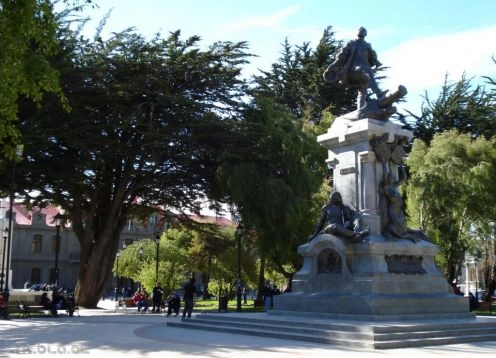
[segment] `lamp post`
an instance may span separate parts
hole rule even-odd
[[[157,234],[154,239],[156,244],[156,259],[155,276],[155,282],[158,282],[158,275],[159,257],[159,251],[160,239],[160,235]]]
[[[5,280],[5,286],[3,294],[5,302],[8,302],[10,294],[9,289],[9,282],[10,260],[10,256],[11,244],[13,232],[13,207],[15,191],[16,186],[15,181],[15,167],[16,159],[22,156],[23,149],[23,145],[17,145],[15,156],[12,160],[11,165],[11,178],[9,197],[9,215],[8,232],[6,254],[6,263],[5,267],[6,271]]]
[[[241,287],[241,237],[243,233],[243,227],[241,223],[240,222],[237,226],[235,234],[236,234],[238,252],[237,253],[237,304],[236,311],[239,311],[238,312],[242,311],[241,304],[241,294],[242,296]]]
[[[115,297],[115,301],[118,301],[119,290],[120,286],[119,281],[119,262],[120,252],[119,250],[116,254],[116,282]]]
[[[5,228],[3,231],[3,244],[2,259],[2,263],[0,277],[0,291],[3,292],[4,286],[4,279],[5,275],[4,272],[5,268],[6,248],[7,239],[9,234],[8,229],[9,228]]]
[[[143,248],[140,248],[138,252],[139,252],[139,265],[141,268],[142,263],[142,259],[144,251]],[[139,286],[140,290],[142,289],[142,285],[140,281]]]
[[[478,260],[476,259],[474,259],[475,277],[475,283],[476,291],[475,296],[478,302],[479,297],[478,292],[478,271],[477,266]]]
[[[60,246],[60,228],[62,221],[64,217],[62,214],[58,213],[54,216],[54,220],[56,228],[56,232],[55,253],[55,288],[58,288],[59,280],[59,272],[58,265]]]

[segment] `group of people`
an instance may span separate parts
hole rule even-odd
[[[57,290],[52,290],[52,298],[50,299],[47,292],[43,292],[40,299],[41,304],[45,309],[49,310],[52,316],[57,317],[58,313],[58,309],[66,309],[71,317],[74,310],[75,303],[68,300],[65,296],[60,294]]]
[[[148,310],[149,306],[149,296],[146,290],[139,288],[134,294],[131,299],[132,303],[136,306],[139,312],[144,312]],[[152,289],[152,295],[151,299],[152,305],[151,313],[160,313],[162,308],[162,299],[164,291],[158,281]]]
[[[267,311],[273,308],[273,297],[282,293],[280,289],[274,284],[269,281],[266,281],[263,291],[263,296],[264,310]]]
[[[184,291],[183,298],[184,303],[183,314],[182,318],[191,318],[195,299],[197,294],[197,290],[195,284],[195,279],[191,278],[187,284],[183,287]],[[163,299],[164,291],[161,286],[161,284],[157,282],[152,291],[152,295],[151,299],[152,305],[151,313],[160,313],[163,305],[164,300]],[[137,308],[139,312],[147,311],[149,307],[148,295],[145,290],[140,289],[136,291],[131,300]],[[173,291],[166,299],[167,305],[167,316],[169,316],[173,313],[178,317],[181,305],[181,298],[177,292]]]

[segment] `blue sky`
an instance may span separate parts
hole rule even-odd
[[[390,69],[385,73],[388,78],[382,85],[383,89],[395,90],[400,83],[408,88],[405,107],[419,114],[423,95],[427,92],[430,98],[436,99],[447,73],[451,81],[458,81],[465,71],[468,78],[474,77],[474,84],[483,82],[482,76],[496,77],[496,66],[491,58],[496,56],[496,1],[486,0],[426,0],[404,1],[396,0],[354,1],[332,0],[215,0],[204,1],[195,0],[95,0],[100,8],[84,13],[95,20],[86,26],[86,35],[91,37],[102,15],[112,9],[105,32],[118,31],[133,26],[137,32],[149,37],[160,31],[166,37],[171,31],[180,30],[184,37],[199,35],[202,39],[201,44],[206,46],[216,41],[248,41],[250,52],[257,55],[246,68],[245,74],[257,73],[257,69],[269,69],[271,64],[276,61],[286,37],[292,45],[311,41],[313,49],[327,26],[332,26],[338,40],[355,39],[357,27],[364,26],[368,31],[367,40],[377,52],[379,60]]]
[[[353,0],[211,0],[205,1],[195,0],[96,0],[100,9],[84,13],[96,20],[87,24],[85,34],[91,37],[102,15],[113,9],[104,32],[119,31],[129,27],[135,27],[137,32],[149,38],[159,31],[166,37],[171,31],[180,30],[185,38],[194,35],[199,35],[202,39],[201,45],[207,46],[216,41],[248,41],[250,52],[260,57],[252,59],[252,64],[246,67],[245,75],[256,73],[258,68],[267,70],[278,58],[286,37],[292,45],[311,41],[313,49],[327,26],[332,26],[336,34],[336,39],[345,41],[356,38],[357,29],[362,25],[368,29],[367,41],[371,43],[382,63],[389,68],[386,74],[389,78],[380,86],[384,89],[395,90],[399,84],[406,86],[409,92],[404,105],[399,105],[418,115],[425,91],[433,99],[437,98],[447,72],[451,81],[458,81],[465,70],[468,78],[474,77],[474,84],[483,82],[481,75],[496,78],[496,66],[491,58],[496,56],[496,1],[492,0]]]

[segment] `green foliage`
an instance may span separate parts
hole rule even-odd
[[[59,39],[56,33],[61,25],[62,17],[54,12],[54,2],[49,0],[26,0],[20,1],[0,0],[0,42],[2,50],[0,52],[0,112],[0,143],[2,147],[0,154],[0,164],[5,158],[12,159],[15,154],[15,146],[21,143],[21,133],[17,127],[18,101],[21,97],[28,98],[38,104],[40,104],[45,93],[55,93],[63,102],[65,99],[59,83],[59,72],[50,61],[59,50]],[[73,1],[70,8],[65,13],[82,9],[79,3],[92,3],[86,0],[84,1]]]
[[[411,176],[406,187],[408,200],[407,211],[411,223],[419,226],[426,231],[431,239],[440,245],[442,258],[440,260],[450,282],[455,278],[457,271],[466,251],[473,245],[472,224],[494,221],[495,211],[493,195],[495,189],[496,173],[496,160],[495,139],[487,140],[482,136],[474,140],[470,134],[461,134],[456,131],[448,131],[434,136],[430,146],[419,140],[415,141],[407,162]]]
[[[474,137],[478,137],[483,136],[488,139],[496,134],[495,100],[494,95],[487,92],[484,87],[480,86],[472,87],[471,79],[467,79],[464,74],[461,79],[457,82],[451,84],[446,75],[444,84],[440,93],[436,100],[432,100],[425,94],[425,101],[421,109],[421,115],[417,116],[410,112],[415,120],[413,127],[414,137],[422,140],[427,143],[431,141],[434,135],[448,130],[456,130],[462,133],[469,133]]]
[[[166,204],[169,210],[198,212],[200,208],[197,198],[211,195],[219,156],[224,150],[225,137],[229,135],[227,117],[237,112],[243,106],[244,82],[240,77],[241,65],[246,62],[245,43],[215,43],[206,51],[199,50],[197,35],[183,41],[178,30],[164,40],[158,36],[149,41],[130,31],[115,34],[106,41],[97,39],[93,42],[80,38],[67,37],[63,43],[65,57],[58,59],[61,72],[61,82],[72,109],[70,113],[63,111],[58,100],[47,98],[40,110],[23,103],[20,119],[20,128],[26,140],[25,155],[30,159],[18,167],[24,181],[18,181],[19,188],[33,204],[58,203],[69,216],[81,245],[81,269],[76,293],[83,291],[82,286],[95,285],[93,292],[86,292],[78,300],[97,300],[106,283],[104,272],[110,272],[112,266],[106,262],[108,255],[115,253],[118,237],[128,218],[141,213],[143,208]],[[91,271],[102,270],[101,281],[95,283]],[[92,242],[98,242],[98,250],[92,250]],[[33,189],[38,195],[32,198]]]
[[[259,254],[267,254],[275,264],[279,270],[283,270],[283,265],[290,262],[296,267],[299,263],[295,247],[307,238],[305,216],[311,203],[312,194],[317,188],[320,182],[318,178],[323,176],[321,165],[317,159],[324,159],[317,154],[321,150],[313,138],[302,131],[302,123],[295,120],[284,107],[277,105],[270,99],[257,99],[250,108],[246,110],[243,121],[238,124],[240,131],[240,139],[236,148],[232,148],[224,157],[218,172],[220,182],[225,194],[238,209],[248,232],[253,232]]]
[[[114,274],[120,277],[126,277],[142,284],[149,293],[157,282],[155,277],[156,261],[156,243],[152,240],[142,240],[135,242],[124,249],[120,252],[119,261],[119,271],[117,274],[117,260],[115,261],[113,270]],[[186,249],[180,247],[174,237],[174,233],[167,233],[161,237],[159,248],[159,261],[158,280],[167,294],[181,286],[185,280],[184,274],[188,269],[188,257]]]
[[[289,112],[297,118],[306,120],[315,123],[319,123],[322,117],[322,112],[326,108],[336,116],[354,110],[356,106],[354,102],[356,94],[337,84],[331,84],[323,80],[322,75],[325,69],[336,57],[341,43],[335,40],[332,26],[324,29],[324,33],[314,51],[307,42],[300,45],[292,45],[286,40],[281,51],[281,57],[273,64],[270,71],[262,71],[261,75],[253,77],[256,85],[252,92],[254,97],[270,97],[278,104],[287,108]]]

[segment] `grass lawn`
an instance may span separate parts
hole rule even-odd
[[[47,317],[51,317],[51,316],[41,311],[34,311],[30,313],[31,318],[38,318]],[[12,319],[25,318],[27,317],[23,317],[21,313],[14,311],[10,311],[9,313],[9,317]]]
[[[215,299],[216,300],[196,300],[194,308],[195,311],[210,312],[219,312],[219,301]],[[254,307],[254,300],[248,299],[246,304],[242,303],[241,307],[243,312],[264,312],[263,307]],[[237,303],[236,299],[228,300],[228,311],[236,311]]]
[[[485,310],[477,309],[475,311],[476,315],[483,316],[496,316],[496,303],[492,303],[491,305],[491,309],[490,310],[484,309]]]

